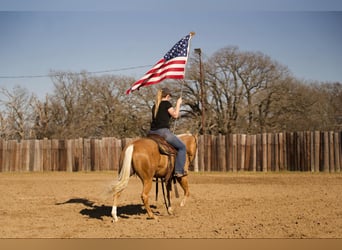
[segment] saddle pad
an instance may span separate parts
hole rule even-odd
[[[156,134],[149,134],[148,133],[147,138],[154,140],[158,145],[159,150],[161,154],[170,155],[175,155],[177,154],[177,150],[170,144],[161,136]]]

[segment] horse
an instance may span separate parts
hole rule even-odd
[[[148,196],[151,189],[152,188],[153,178],[165,178],[168,173],[169,155],[161,154],[158,145],[154,140],[145,137],[136,140],[124,147],[120,155],[118,177],[118,179],[112,187],[113,197],[113,204],[111,213],[113,218],[113,222],[118,222],[117,209],[118,199],[124,189],[128,186],[129,178],[135,173],[140,179],[143,186],[141,196],[141,198],[148,215],[148,219],[156,219],[149,205]],[[190,165],[195,158],[197,147],[197,136],[190,134],[177,135],[186,145],[187,155],[184,170],[188,171]],[[184,192],[184,196],[179,206],[184,206],[189,195],[188,177],[186,174],[185,176],[176,178],[178,183],[180,184]],[[166,186],[167,192],[167,199],[168,203],[167,208],[168,215],[174,214],[171,207],[171,181],[169,181]]]

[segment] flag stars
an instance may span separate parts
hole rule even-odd
[[[190,34],[182,39],[176,44],[174,46],[164,57],[165,60],[167,61],[176,57],[186,57],[187,55],[188,44],[190,36]]]

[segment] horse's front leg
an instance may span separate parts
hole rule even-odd
[[[180,204],[180,206],[184,206],[186,202],[186,201],[190,194],[189,192],[189,188],[187,176],[182,176],[184,177],[177,178],[177,180],[181,186],[184,192],[184,196]]]
[[[169,180],[166,185],[167,193],[167,198],[166,203],[167,201],[166,207],[167,205],[167,211],[169,215],[173,215],[173,210],[171,205],[171,201],[172,187],[172,180]]]

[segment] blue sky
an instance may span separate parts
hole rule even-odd
[[[47,75],[51,71],[67,71],[78,72],[84,70],[91,72],[113,70],[112,74],[141,77],[150,67],[142,67],[138,69],[122,70],[127,68],[151,65],[161,58],[180,38],[192,31],[196,32],[190,48],[201,48],[204,56],[210,56],[216,51],[227,46],[237,46],[243,51],[259,51],[288,67],[295,77],[306,80],[329,81],[342,81],[342,3],[338,1],[298,0],[280,1],[276,0],[244,1],[205,1],[198,4],[194,1],[175,0],[171,2],[153,0],[139,1],[127,1],[113,5],[113,1],[105,0],[98,0],[96,5],[91,0],[77,1],[44,1],[40,0],[24,1],[15,0],[9,1],[0,0],[0,86],[10,89],[18,85],[24,87],[42,97],[53,90],[53,85],[49,77],[15,78],[19,76]]]

